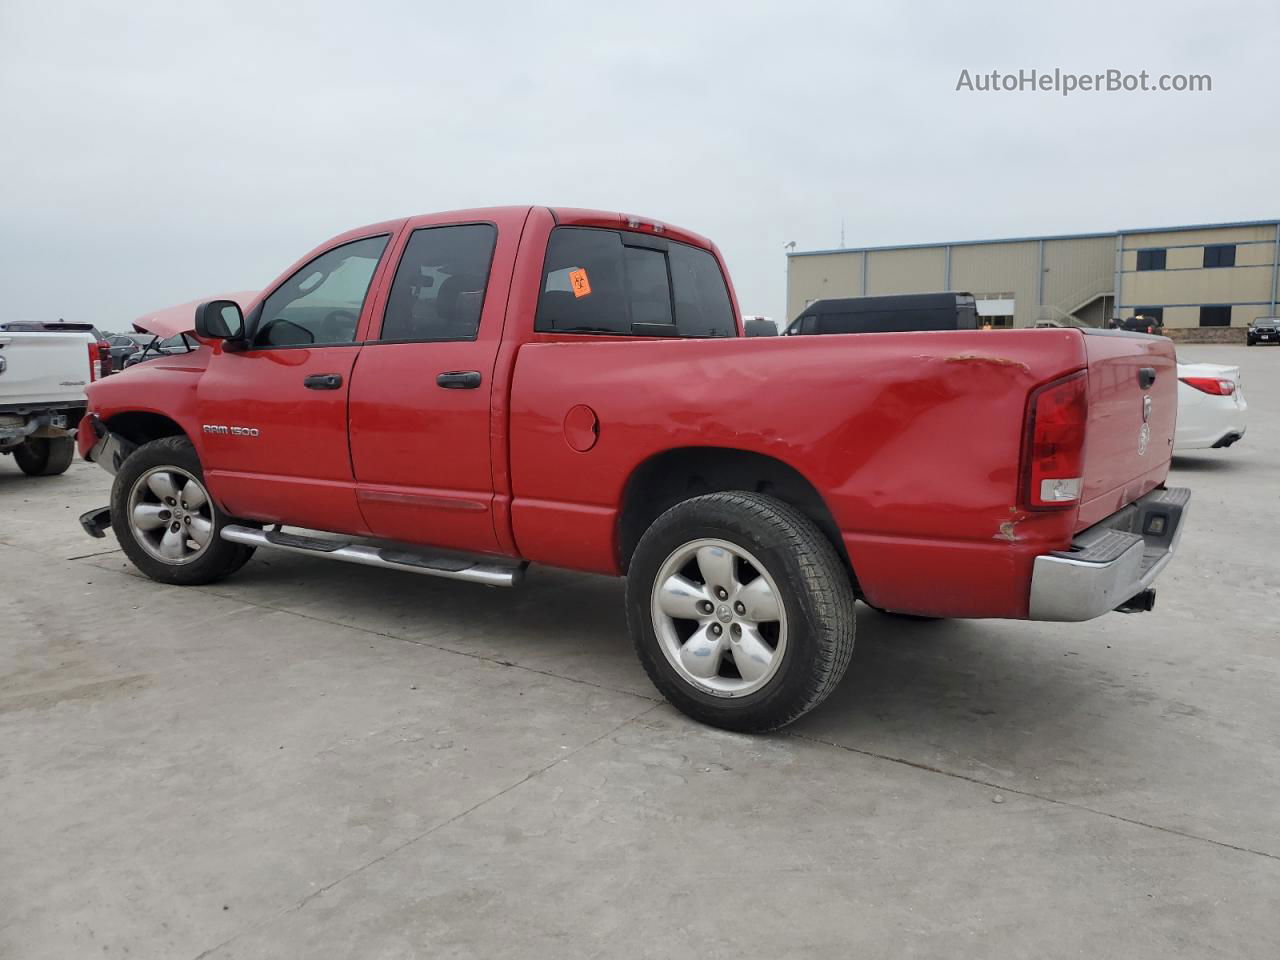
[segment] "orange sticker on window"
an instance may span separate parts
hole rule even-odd
[[[589,295],[591,291],[587,273],[585,269],[580,268],[569,271],[569,278],[575,297],[580,298]]]

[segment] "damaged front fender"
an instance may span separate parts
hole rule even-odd
[[[123,463],[137,448],[137,444],[122,436],[109,430],[99,417],[91,414],[86,420],[96,439],[91,448],[83,454],[85,460],[97,464],[113,476],[117,473]]]

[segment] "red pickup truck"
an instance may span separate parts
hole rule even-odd
[[[173,310],[154,333],[191,331],[196,350],[155,359],[91,386],[79,451],[115,474],[110,505],[81,519],[99,537],[109,524],[136,567],[162,583],[201,584],[229,575],[259,546],[488,585],[514,585],[529,562],[626,577],[629,626],[643,667],[668,700],[701,721],[744,731],[783,726],[823,701],[840,679],[852,655],[855,598],[888,612],[930,617],[1084,620],[1109,611],[1150,608],[1152,581],[1175,549],[1189,492],[1164,487],[1174,434],[1177,376],[1170,340],[1120,331],[1053,329],[745,338],[722,257],[707,239],[663,223],[590,210],[513,206],[411,217],[348,231],[308,253],[261,293]]]

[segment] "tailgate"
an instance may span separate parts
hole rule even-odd
[[[95,342],[90,332],[39,332],[17,331],[0,328],[0,406],[53,404],[84,402],[85,389],[91,378],[89,346]]]
[[[1177,371],[1174,345],[1168,338],[1116,331],[1084,331],[1089,383],[1089,411],[1084,450],[1084,482],[1076,530],[1092,526],[1163,483],[1169,469],[1177,412]]]

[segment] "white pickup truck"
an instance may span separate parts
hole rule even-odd
[[[74,430],[86,408],[85,387],[101,375],[101,357],[91,324],[14,321],[0,324],[0,453],[13,455],[22,472],[36,477],[65,473],[75,453]]]

